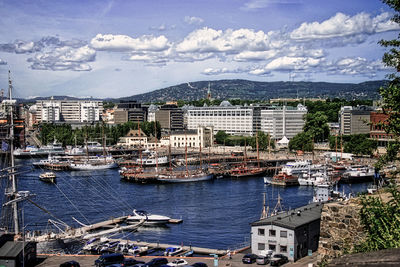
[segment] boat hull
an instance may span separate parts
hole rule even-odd
[[[197,175],[186,177],[177,177],[173,175],[172,176],[166,175],[160,175],[157,177],[157,181],[164,183],[178,183],[191,182],[204,181],[213,179],[213,174],[205,174],[207,175],[203,175],[195,176]]]

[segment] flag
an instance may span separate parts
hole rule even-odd
[[[2,140],[2,145],[1,150],[4,151],[8,151],[9,150],[9,146],[7,142],[3,141]]]

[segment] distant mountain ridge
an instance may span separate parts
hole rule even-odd
[[[353,83],[338,83],[316,82],[286,82],[282,81],[276,82],[260,82],[236,79],[236,80],[203,81],[185,83],[149,92],[128,97],[119,98],[119,100],[135,100],[142,103],[175,100],[182,100],[189,101],[202,99],[206,98],[208,86],[210,82],[211,95],[213,99],[222,99],[220,100],[231,99],[266,100],[274,98],[293,98],[297,97],[304,98],[341,98],[350,100],[355,99],[379,99],[380,97],[378,90],[388,82],[384,80],[370,81],[355,84]]]
[[[81,98],[66,96],[53,96],[54,99],[59,100],[67,99],[72,100],[103,100],[117,102],[121,100],[135,100],[141,103],[158,102],[177,100],[193,101],[206,98],[208,87],[210,83],[211,94],[211,98],[224,100],[231,99],[264,100],[268,100],[274,98],[294,98],[298,96],[300,98],[341,98],[349,100],[356,99],[380,99],[378,89],[388,82],[384,80],[370,81],[359,83],[338,83],[316,82],[287,82],[283,81],[275,82],[261,82],[237,79],[233,80],[201,81],[185,83],[164,88],[141,94],[118,98]],[[51,98],[49,97],[38,97],[29,99],[18,99],[23,102],[34,102],[37,100],[43,100]]]

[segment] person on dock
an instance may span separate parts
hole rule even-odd
[[[227,252],[228,259],[231,260],[232,258],[231,252],[229,249]]]

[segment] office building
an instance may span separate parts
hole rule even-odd
[[[165,132],[169,132],[183,130],[184,128],[184,124],[183,111],[176,104],[172,103],[167,103],[155,111],[155,121],[159,122],[161,126],[161,129]]]
[[[369,127],[370,119],[370,114],[373,110],[373,107],[363,106],[359,106],[355,107],[349,106],[342,106],[339,112],[340,133],[344,135],[361,134],[370,134],[370,125]]]
[[[114,123],[116,124],[120,124],[125,123],[129,121],[137,123],[138,122],[143,122],[147,120],[147,112],[148,108],[135,101],[122,101],[117,105],[117,109],[115,109],[114,114]]]

